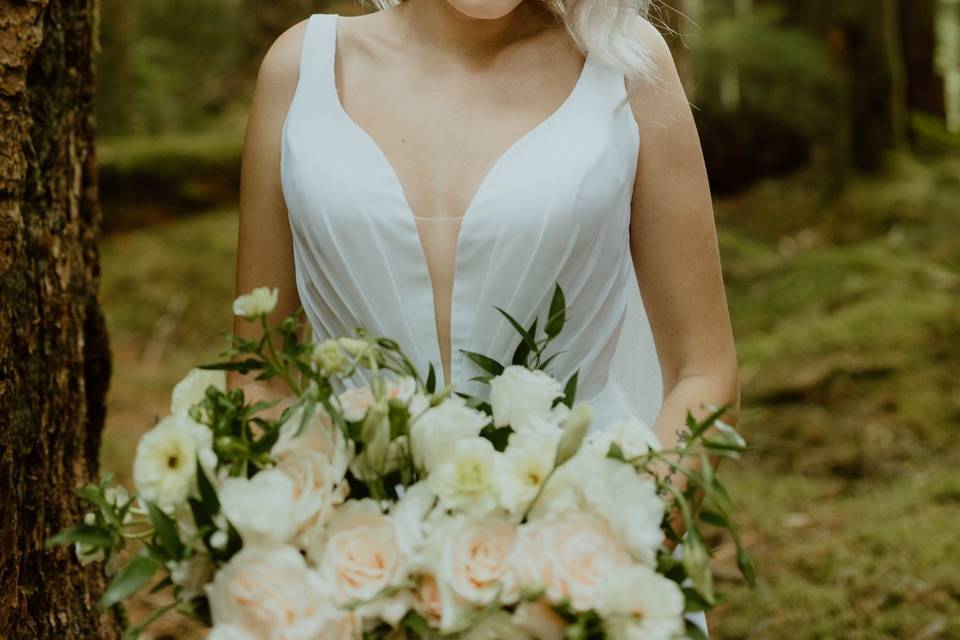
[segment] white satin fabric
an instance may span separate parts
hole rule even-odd
[[[623,76],[589,56],[575,87],[560,107],[503,153],[483,180],[459,225],[450,313],[451,381],[468,394],[483,395],[488,387],[468,379],[484,373],[458,350],[466,349],[508,362],[519,337],[493,306],[501,306],[527,327],[536,314],[545,320],[554,284],[559,281],[567,300],[567,323],[551,347],[558,355],[549,371],[563,381],[579,368],[578,400],[593,401],[600,425],[633,406],[610,372],[635,280],[628,242],[630,203],[637,158],[638,128],[628,106],[618,106],[624,95]],[[433,290],[417,225],[395,172],[374,140],[346,114],[337,94],[334,73],[336,14],[314,14],[309,20],[302,51],[299,81],[282,132],[281,179],[292,231],[298,291],[308,319],[319,336],[346,334],[357,326],[394,338],[424,372],[431,361],[443,380],[433,303]],[[630,378],[634,367],[623,366]]]
[[[662,400],[660,370],[638,289],[628,243],[631,201],[638,154],[639,128],[625,99],[624,74],[589,55],[573,90],[557,110],[511,145],[493,164],[461,219],[455,257],[451,316],[451,381],[461,390],[486,398],[488,387],[468,379],[485,373],[458,350],[465,348],[508,363],[520,338],[493,306],[502,307],[527,327],[536,315],[545,321],[555,282],[563,288],[567,304],[567,323],[549,351],[559,353],[548,371],[563,382],[579,369],[578,400],[593,404],[596,429],[633,413],[652,423]],[[432,362],[440,382],[444,379],[436,328],[432,285],[418,228],[396,173],[378,145],[345,111],[336,90],[335,67],[337,14],[314,14],[309,19],[302,47],[299,81],[282,129],[280,169],[282,187],[291,225],[298,295],[317,339],[350,333],[357,326],[394,338],[424,374]]]

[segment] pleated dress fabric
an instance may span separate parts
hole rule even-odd
[[[488,386],[469,379],[486,373],[459,350],[478,352],[508,364],[520,338],[495,306],[504,308],[525,327],[537,316],[545,321],[555,284],[560,283],[567,301],[566,325],[549,350],[557,354],[549,371],[562,382],[579,369],[577,398],[594,406],[594,429],[634,413],[642,401],[632,398],[612,367],[624,321],[636,290],[628,233],[640,131],[625,97],[624,73],[588,55],[573,89],[556,110],[508,147],[491,166],[460,220],[454,259],[450,320],[450,379],[458,390],[487,398]],[[425,375],[431,362],[441,383],[444,379],[435,316],[433,287],[417,223],[396,172],[375,140],[346,113],[336,88],[335,67],[338,15],[318,13],[310,16],[302,44],[299,78],[281,133],[281,184],[292,234],[297,291],[316,339],[351,334],[356,326],[394,339]],[[639,414],[649,421],[655,414],[648,410]],[[354,383],[365,383],[360,373]]]

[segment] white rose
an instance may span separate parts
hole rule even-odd
[[[140,497],[156,504],[165,511],[172,512],[184,504],[195,488],[197,456],[211,447],[212,431],[183,414],[176,414],[164,418],[142,437],[138,444],[133,467],[134,484]]]
[[[525,512],[553,469],[556,452],[556,442],[545,442],[537,437],[516,433],[511,435],[507,448],[502,455],[497,457],[497,483],[501,503],[512,515],[520,515]]]
[[[211,385],[222,391],[226,391],[226,376],[223,370],[209,370],[197,368],[192,368],[185,377],[174,386],[171,396],[171,414],[181,413],[186,414],[191,407],[204,399],[206,390]]]
[[[619,568],[607,577],[599,596],[597,608],[604,620],[606,629],[612,640],[670,640],[682,636],[684,629],[684,597],[679,585],[644,565],[633,565]]]
[[[447,458],[457,442],[462,439],[476,437],[489,421],[488,416],[467,406],[463,398],[455,395],[446,399],[437,406],[428,409],[414,419],[411,425],[412,452],[414,460],[418,467],[430,473],[443,461]]]
[[[300,553],[291,546],[273,547],[245,547],[217,572],[213,582],[206,586],[214,626],[230,625],[260,640],[299,640],[318,637],[332,614],[318,575],[307,567]]]
[[[564,395],[561,383],[541,370],[530,370],[518,365],[510,365],[499,375],[490,380],[490,400],[496,426],[518,425],[531,416],[538,416],[544,419],[550,419],[554,400]]]
[[[228,477],[220,488],[219,497],[223,514],[239,532],[245,544],[270,543],[286,543],[292,539],[301,523],[296,510],[296,485],[288,475],[279,469],[268,469],[258,473],[250,479],[243,477]]]
[[[429,485],[439,498],[441,507],[479,516],[489,513],[498,506],[496,471],[496,462],[498,454],[489,440],[481,437],[473,437],[457,441],[452,452],[448,452],[448,461],[438,465],[433,473],[428,476]]]
[[[636,417],[629,417],[613,423],[589,434],[584,442],[584,446],[595,449],[596,454],[606,456],[612,444],[617,444],[624,456],[628,460],[641,456],[652,450],[659,450],[661,446],[656,435],[646,422]]]
[[[272,312],[277,305],[279,289],[275,288],[271,289],[267,287],[257,287],[249,293],[240,296],[236,298],[233,304],[233,312],[235,316],[239,316],[249,320],[255,319],[259,316],[268,314]]]
[[[664,512],[664,503],[657,494],[654,482],[648,477],[640,475],[631,465],[584,450],[554,472],[531,510],[530,516],[535,519],[572,510],[588,510],[601,516],[608,521],[620,540],[637,560],[651,565],[655,562],[656,552],[664,538],[660,526]]]

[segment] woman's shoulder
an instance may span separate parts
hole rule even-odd
[[[286,87],[293,88],[296,84],[299,74],[301,52],[306,32],[311,16],[303,19],[289,27],[276,38],[267,50],[259,66],[257,79],[258,85],[264,85],[273,90],[282,89]]]

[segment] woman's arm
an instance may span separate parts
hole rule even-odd
[[[291,314],[300,304],[295,282],[291,234],[280,182],[280,133],[299,78],[299,57],[306,21],[301,21],[280,35],[267,52],[259,68],[249,113],[243,148],[239,202],[240,213],[236,270],[236,292],[238,296],[260,286],[279,288],[278,304],[268,318],[268,323],[276,323]],[[228,372],[228,388],[242,387],[248,399],[255,401],[281,398],[282,402],[263,413],[265,417],[276,417],[294,400],[286,384],[278,378],[267,381],[255,381],[254,374],[242,375],[236,372]],[[251,339],[259,339],[262,333],[259,323],[236,317],[234,321],[234,334]]]
[[[644,21],[638,32],[656,61],[656,76],[639,88],[630,101],[640,129],[640,145],[630,228],[631,253],[662,370],[664,401],[653,427],[664,448],[671,448],[682,440],[688,408],[698,420],[709,413],[708,405],[732,405],[722,422],[736,424],[739,402],[736,352],[722,278],[719,251],[708,179],[696,126],[667,43],[653,26]],[[672,478],[681,490],[686,486],[682,476]],[[683,522],[675,522],[676,528],[682,532]]]

